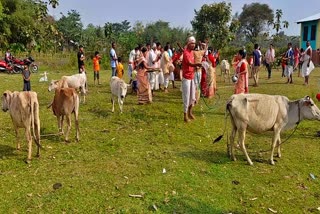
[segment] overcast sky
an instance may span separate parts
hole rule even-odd
[[[154,22],[160,20],[170,22],[171,27],[183,27],[191,29],[190,21],[194,18],[194,9],[199,10],[203,4],[209,4],[222,1],[194,0],[162,0],[158,1],[142,0],[118,0],[114,1],[106,0],[59,0],[59,6],[55,9],[50,9],[49,13],[57,19],[61,17],[60,13],[66,14],[73,9],[80,13],[82,19],[81,20],[85,27],[90,23],[102,26],[107,22],[120,22],[127,19],[132,25],[137,21],[141,21],[145,24]],[[318,13],[320,13],[320,0],[259,0],[259,2],[268,4],[274,11],[277,9],[282,9],[283,13],[283,20],[287,20],[289,23],[289,29],[285,30],[286,34],[291,35],[300,35],[300,25],[297,24],[296,21]],[[246,0],[225,0],[232,3],[233,14],[237,12],[241,13],[243,5],[258,1]]]

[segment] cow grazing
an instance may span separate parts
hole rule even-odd
[[[55,91],[55,95],[52,103],[51,104],[54,115],[57,117],[58,127],[60,133],[63,133],[63,124],[64,116],[66,116],[67,126],[67,130],[64,135],[65,135],[65,141],[68,142],[68,138],[71,127],[71,114],[74,113],[75,120],[76,134],[76,140],[79,141],[79,123],[78,119],[79,107],[79,97],[74,88],[56,88]]]
[[[27,139],[28,143],[28,152],[27,163],[31,162],[32,150],[32,142],[31,127],[32,129],[33,135],[35,142],[37,146],[37,156],[40,157],[40,130],[39,109],[39,105],[36,92],[28,91],[30,92],[18,92],[4,91],[2,98],[2,109],[4,112],[9,111],[14,126],[17,143],[17,150],[20,150],[20,144],[18,134],[18,128],[25,128],[25,135]]]
[[[127,84],[121,79],[115,76],[111,78],[110,87],[111,87],[111,91],[112,97],[111,95],[112,108],[112,112],[114,112],[114,107],[115,99],[117,98],[119,105],[121,114],[123,110],[123,105],[124,99],[126,95],[127,91]]]
[[[48,88],[48,91],[51,91],[56,89],[57,88],[73,88],[79,90],[80,90],[81,94],[83,97],[83,101],[85,104],[86,86],[87,78],[85,72],[81,72],[83,73],[73,75],[71,76],[64,76],[59,80],[52,80]]]
[[[224,80],[225,83],[226,81],[226,79],[227,77],[230,83],[230,66],[229,62],[225,59],[221,61],[220,70],[221,68],[221,76]]]
[[[254,165],[247,153],[245,146],[245,138],[246,130],[255,133],[262,133],[268,131],[273,131],[274,135],[272,140],[270,161],[273,166],[274,164],[273,156],[274,154],[274,150],[277,145],[278,149],[278,157],[281,157],[280,144],[281,144],[280,133],[281,131],[294,128],[299,122],[305,119],[312,120],[320,120],[320,111],[311,98],[308,96],[298,100],[290,101],[286,96],[257,94],[239,94],[235,95],[233,94],[227,103],[226,109],[231,113],[232,132],[230,138],[230,145],[228,145],[229,154],[233,160],[236,160],[234,153],[234,139],[237,132],[239,133],[239,145],[244,153],[249,164]]]

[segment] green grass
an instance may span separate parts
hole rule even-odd
[[[43,136],[41,142],[44,148],[41,152],[41,158],[33,157],[32,163],[28,165],[24,163],[27,155],[25,141],[23,137],[23,150],[15,151],[15,138],[9,113],[1,113],[0,130],[0,213],[153,213],[156,207],[159,213],[269,213],[268,207],[281,213],[305,213],[320,212],[315,209],[320,207],[319,168],[320,156],[319,141],[315,134],[319,126],[317,121],[305,121],[300,124],[298,129],[290,140],[282,146],[282,158],[277,160],[275,167],[268,164],[269,153],[258,154],[253,152],[268,149],[271,141],[271,133],[260,135],[248,134],[246,141],[254,166],[248,166],[241,151],[237,151],[238,162],[230,161],[226,155],[226,136],[218,144],[212,144],[213,139],[223,133],[225,102],[233,92],[233,84],[218,82],[220,99],[207,100],[209,108],[201,101],[195,108],[196,120],[187,124],[183,122],[182,98],[179,89],[171,89],[169,94],[157,92],[152,105],[137,105],[137,98],[130,94],[126,98],[123,115],[119,113],[118,105],[115,106],[115,113],[111,113],[110,92],[109,85],[110,71],[101,71],[102,85],[93,86],[93,75],[91,70],[88,74],[89,84],[89,93],[85,104],[80,104],[80,143],[75,142],[74,121],[70,137],[71,143],[65,144],[62,136]],[[285,95],[292,99],[297,99],[309,94],[313,99],[319,90],[319,67],[311,75],[311,84],[307,87],[302,85],[303,79],[294,74],[294,85],[284,84],[285,80],[279,71],[274,71],[272,80],[266,80],[266,72],[264,67],[261,71],[260,87],[256,88],[250,87],[250,92]],[[50,109],[46,107],[52,100],[54,94],[47,91],[47,83],[39,83],[40,74],[34,74],[31,81],[32,89],[37,92],[40,105],[41,135],[45,135],[57,133],[57,122]],[[1,81],[0,90],[22,90],[22,75],[0,74]],[[49,79],[56,79],[66,74],[76,73],[76,69],[57,72],[49,70]],[[61,188],[54,190],[53,185],[61,182]],[[142,195],[143,198],[128,197],[130,194]],[[283,140],[292,132],[287,132],[282,135]],[[311,179],[309,173],[315,174],[316,180]],[[164,167],[167,173],[161,173]],[[37,153],[34,145],[33,154]],[[218,100],[217,106],[212,104]]]

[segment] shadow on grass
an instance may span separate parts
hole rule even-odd
[[[172,199],[167,207],[165,204],[160,207],[160,210],[166,213],[178,213],[176,214],[185,213],[215,213],[220,214],[229,213],[240,214],[244,214],[244,212],[240,212],[236,211],[226,210],[223,208],[214,206],[214,205],[206,203],[196,198],[189,196],[185,197]]]
[[[90,108],[88,111],[94,114],[99,117],[107,118],[112,113],[111,110],[110,108],[110,110],[106,110],[95,107],[94,108]]]
[[[196,151],[183,152],[176,154],[180,157],[187,158],[191,158],[196,160],[205,161],[209,163],[222,164],[224,164],[230,162],[230,160],[227,155],[226,152],[217,151],[205,150],[200,150]]]
[[[4,145],[0,145],[0,158],[5,157],[12,156],[16,156],[16,154],[14,154],[14,151],[16,151],[16,149],[10,146]]]

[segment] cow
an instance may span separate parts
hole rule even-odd
[[[277,95],[253,94],[237,94],[231,96],[226,105],[226,110],[230,113],[231,117],[232,131],[230,137],[230,145],[228,145],[228,150],[229,154],[233,160],[236,160],[234,153],[234,139],[237,132],[239,137],[239,145],[245,155],[247,160],[250,165],[254,165],[247,153],[245,146],[245,135],[247,130],[254,133],[262,133],[268,131],[273,131],[273,137],[271,147],[270,163],[274,166],[274,161],[273,159],[275,146],[278,146],[278,157],[281,157],[280,144],[281,144],[280,133],[284,130],[288,130],[293,128],[300,122],[305,119],[312,120],[320,120],[320,111],[309,96],[293,101],[289,101],[288,97]]]
[[[111,92],[112,111],[113,113],[114,111],[114,107],[115,99],[117,98],[119,105],[120,110],[121,114],[123,110],[123,105],[124,99],[126,95],[127,91],[127,86],[128,86],[123,80],[118,77],[114,76],[115,77],[112,77],[110,82]]]
[[[36,92],[28,91],[21,92],[17,92],[5,91],[2,97],[2,109],[4,112],[9,111],[13,124],[15,131],[16,138],[17,144],[17,150],[20,150],[20,144],[18,134],[18,128],[25,128],[25,135],[27,139],[28,143],[28,155],[26,163],[30,163],[32,154],[32,142],[31,127],[32,129],[33,137],[37,146],[37,156],[40,157],[40,146],[41,148],[40,139],[40,128],[39,109],[39,105]]]
[[[221,61],[220,69],[221,71],[221,76],[224,80],[225,83],[226,81],[226,79],[227,77],[230,83],[230,65],[228,61],[228,60],[225,59]]]
[[[87,78],[85,72],[81,72],[83,73],[73,75],[71,76],[64,76],[59,80],[52,80],[48,88],[48,91],[51,91],[56,89],[57,88],[73,88],[79,90],[83,96],[83,103],[85,103],[86,87]]]
[[[65,142],[69,142],[68,138],[71,127],[71,114],[73,113],[75,118],[76,136],[76,140],[79,141],[79,121],[78,117],[79,111],[79,97],[77,93],[74,88],[56,88],[55,91],[55,95],[53,100],[49,107],[51,106],[54,114],[57,118],[59,132],[65,134]],[[66,116],[67,126],[67,131],[64,133],[63,130],[63,124],[64,116]]]

